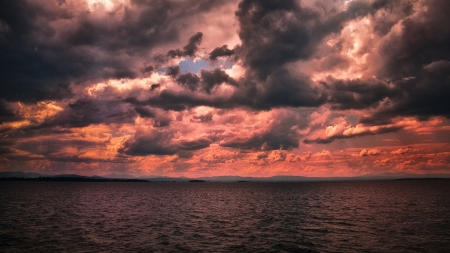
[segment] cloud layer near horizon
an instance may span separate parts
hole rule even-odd
[[[0,170],[13,170],[89,174],[129,173],[139,175],[194,176],[223,175],[263,176],[281,175],[328,176],[350,176],[400,171],[419,174],[450,173],[450,123],[450,36],[449,23],[450,3],[445,0],[346,0],[227,1],[87,0],[30,1],[19,0],[6,2],[0,11],[0,63],[2,78],[0,86]]]

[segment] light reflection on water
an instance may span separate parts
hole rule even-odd
[[[33,251],[57,251],[80,252],[104,251],[219,252],[439,252],[450,252],[450,185],[448,180],[436,181],[415,181],[316,182],[312,183],[66,183],[44,182],[1,182],[0,187],[0,251],[12,252]]]

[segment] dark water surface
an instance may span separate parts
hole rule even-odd
[[[47,182],[0,182],[0,252],[122,252],[126,251],[133,252],[450,252],[450,180],[425,180],[420,181],[315,182],[311,183],[69,183]]]

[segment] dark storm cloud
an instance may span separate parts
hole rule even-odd
[[[356,133],[346,134],[339,134],[324,138],[308,139],[303,140],[303,143],[308,144],[316,143],[319,144],[327,144],[339,139],[347,139],[351,138],[364,136],[371,135],[381,134],[395,132],[402,129],[404,127],[396,126],[388,126],[386,127],[381,127],[375,130],[372,130],[368,129],[364,131]]]
[[[212,118],[213,118],[213,114],[209,113],[204,115],[193,116],[191,120],[189,121],[196,123],[208,123],[213,121]]]
[[[180,71],[180,67],[177,65],[175,66],[170,66],[166,68],[166,75],[170,76],[175,78],[175,77],[179,75]]]
[[[203,35],[203,33],[201,32],[197,32],[196,34],[192,36],[189,40],[189,43],[185,46],[183,48],[183,52],[184,52],[186,56],[194,56],[194,55],[198,49],[199,44],[200,45]]]
[[[203,105],[222,108],[222,107],[226,107],[227,101],[228,100],[217,97],[212,98],[206,97],[202,97],[197,94],[189,92],[179,91],[181,92],[165,89],[160,92],[160,94],[153,96],[146,100],[139,100],[135,97],[129,97],[123,100],[124,102],[129,103],[133,105],[138,105],[142,106],[149,105],[166,110],[182,111],[190,108]]]
[[[214,49],[214,50],[210,52],[209,57],[210,60],[215,60],[219,57],[228,56],[230,56],[234,54],[234,50],[228,49],[227,45],[223,45],[222,47],[218,47]]]
[[[239,36],[243,44],[235,48],[234,52],[247,69],[245,75],[239,82],[239,88],[233,96],[231,104],[239,104],[260,110],[281,107],[316,107],[326,103],[328,95],[327,91],[315,86],[308,76],[297,73],[292,73],[286,68],[286,64],[297,61],[310,59],[323,38],[333,33],[339,32],[347,21],[373,13],[386,5],[386,1],[375,1],[371,3],[358,1],[350,2],[346,11],[338,12],[330,12],[328,16],[324,17],[317,11],[300,6],[298,2],[293,0],[283,1],[270,1],[244,0],[239,4],[236,16],[240,25]],[[216,48],[214,56],[226,51],[225,48]]]
[[[223,83],[227,83],[234,86],[238,86],[238,83],[221,69],[217,68],[213,70],[206,70],[202,69],[199,76],[191,72],[179,75],[180,70],[180,66],[173,66],[167,68],[166,74],[175,78],[176,82],[185,88],[192,91],[201,91],[210,94],[212,89],[217,86]]]
[[[150,65],[151,66],[147,66],[145,67],[140,71],[143,73],[152,73],[154,71],[154,67]]]
[[[311,9],[301,7],[298,2],[293,0],[279,1],[243,0],[239,5],[236,15],[240,24],[239,36],[243,44],[236,49],[238,55],[244,62],[244,64],[252,69],[258,78],[262,80],[266,78],[273,72],[282,67],[287,63],[307,59],[313,54],[316,48],[324,37],[332,33],[339,32],[345,23],[353,19],[372,13],[381,8],[388,2],[386,1],[376,1],[371,3],[360,1],[354,1],[349,4],[346,11],[332,13],[324,19],[319,13]]]
[[[362,109],[377,106],[383,99],[395,97],[402,95],[402,89],[399,87],[390,87],[389,84],[384,81],[376,79],[356,79],[354,80],[331,80],[331,83],[323,82],[323,84],[330,90],[330,96],[328,100],[332,105],[332,109],[344,110],[351,109]]]
[[[202,40],[203,34],[204,33],[198,32],[190,38],[188,44],[181,49],[171,50],[167,53],[168,56],[172,58],[180,57],[184,57],[188,56],[193,57],[197,51],[200,44]]]
[[[182,154],[187,151],[193,151],[198,150],[209,147],[212,142],[210,139],[205,138],[201,138],[197,140],[191,141],[183,141],[173,142],[173,132],[165,131],[151,130],[151,131],[143,133],[138,132],[133,138],[128,139],[118,151],[119,153],[123,154],[136,156],[157,155],[173,155],[178,153]]]
[[[13,146],[15,142],[12,140],[2,138],[1,140],[0,138],[0,155],[9,154],[14,153],[14,151],[11,147]]]
[[[45,6],[19,0],[6,2],[0,13],[3,45],[0,50],[3,78],[0,95],[9,100],[33,101],[47,99],[56,99],[71,96],[69,85],[86,82],[94,82],[112,78],[134,78],[154,70],[154,66],[134,66],[133,61],[144,57],[156,46],[178,40],[178,22],[184,18],[209,10],[221,4],[220,1],[189,1],[175,4],[170,1],[131,1],[131,5],[126,8],[109,12],[109,19],[98,18],[80,9],[72,9],[69,4],[62,2]],[[339,29],[331,29],[330,23],[336,23],[338,27],[349,18],[370,12],[370,5],[356,5],[350,9],[353,14],[335,17],[339,22],[319,22],[320,15],[311,10],[302,8],[294,1],[273,2],[269,1],[243,1],[239,6],[237,16],[241,27],[240,36],[243,42],[238,51],[238,55],[251,70],[248,78],[269,76],[280,68],[286,63],[309,57],[314,47],[314,43],[327,34]],[[187,44],[182,49],[170,51],[170,56],[194,56],[204,35],[199,32],[190,38]],[[223,46],[212,51],[210,55],[212,59],[222,56],[230,55],[235,51]],[[204,91],[208,92],[217,82],[205,82]],[[59,22],[67,22],[64,30],[51,25]],[[193,89],[194,84],[186,81],[188,89]],[[271,22],[276,20],[281,25],[281,29]],[[295,14],[295,19],[287,18],[288,14]],[[306,23],[317,25],[312,27]],[[316,34],[324,34],[317,38]]]
[[[402,0],[398,1],[390,1],[389,8],[383,9],[388,13],[390,17],[385,16],[387,15],[374,16],[373,23],[373,29],[378,35],[383,36],[389,33],[394,25],[400,20],[414,13],[414,1],[406,0]]]
[[[159,84],[152,84],[150,88],[150,91],[152,91],[156,89],[160,88],[161,85]]]
[[[147,118],[154,118],[156,116],[155,112],[154,112],[150,109],[146,107],[140,106],[138,106],[133,109],[138,113],[140,117]]]
[[[133,101],[137,104],[144,104],[156,106],[163,109],[180,110],[202,105],[223,108],[230,108],[242,106],[260,110],[266,110],[279,107],[316,107],[326,103],[329,96],[328,90],[316,86],[307,76],[297,73],[293,74],[284,66],[291,62],[309,59],[322,39],[329,34],[340,31],[347,21],[372,13],[386,5],[386,1],[376,1],[372,3],[356,1],[349,4],[346,11],[334,13],[329,17],[323,17],[316,11],[302,7],[295,1],[245,1],[240,2],[236,15],[240,25],[239,36],[242,42],[233,52],[243,63],[246,68],[245,76],[239,80],[233,80],[223,71],[219,69],[211,71],[202,70],[199,76],[193,73],[186,73],[179,76],[179,71],[167,71],[181,86],[193,92],[200,91],[210,94],[215,86],[225,83],[233,85],[237,87],[233,95],[227,98],[207,97],[201,95],[178,92],[163,91],[157,96],[152,97],[145,101],[129,98],[128,102]],[[225,46],[214,49],[210,54],[211,59],[233,53]],[[200,36],[194,36],[188,45],[194,45]],[[373,99],[369,97],[360,103],[368,103]]]
[[[326,101],[326,94],[320,92],[318,88],[312,88],[312,81],[305,77],[292,77],[287,69],[280,69],[269,76],[265,83],[264,89],[261,89],[259,85],[248,80],[244,82],[237,81],[230,77],[222,70],[218,69],[213,70],[202,70],[199,76],[191,72],[180,75],[176,78],[177,83],[191,91],[200,91],[210,95],[213,88],[223,83],[237,86],[235,92],[229,97],[213,96],[209,96],[196,92],[176,91],[165,89],[158,94],[143,101],[139,100],[135,97],[128,97],[123,101],[136,105],[149,105],[168,110],[172,110],[179,111],[198,106],[208,106],[225,109],[240,107],[246,107],[259,110],[268,110],[272,108],[287,106],[295,107],[310,106],[319,106]]]
[[[188,72],[188,73],[178,76],[176,80],[178,84],[192,91],[193,91],[197,90],[200,80],[200,78],[195,74],[191,72]]]
[[[448,4],[444,1],[430,1],[432,5],[444,5],[440,9],[433,7],[432,11],[442,13],[428,18],[424,24],[405,18],[402,36],[396,37],[385,43],[381,52],[385,54],[386,68],[379,70],[381,79],[351,80],[335,80],[323,82],[323,87],[315,85],[307,76],[289,71],[285,65],[291,62],[310,59],[323,39],[330,34],[339,32],[347,22],[367,15],[374,14],[381,9],[390,10],[395,9],[395,14],[402,17],[412,14],[409,1],[398,3],[388,1],[355,1],[348,3],[346,10],[338,12],[332,11],[325,16],[318,11],[300,6],[296,1],[245,1],[240,2],[236,15],[240,25],[239,36],[242,42],[233,52],[242,62],[246,68],[245,76],[241,80],[229,81],[220,68],[213,71],[202,71],[199,76],[192,73],[180,75],[173,73],[178,83],[190,91],[202,91],[210,94],[215,86],[224,82],[237,86],[233,96],[226,98],[208,97],[180,92],[162,92],[159,97],[154,97],[140,103],[154,105],[161,108],[180,110],[202,105],[224,108],[230,108],[242,106],[260,110],[282,107],[316,107],[330,102],[334,110],[376,108],[384,99],[389,99],[395,107],[378,112],[374,117],[393,117],[397,112],[401,115],[412,115],[426,118],[428,114],[433,115],[448,115],[449,106],[445,98],[449,93],[448,79],[445,74],[448,60],[446,44],[448,32],[441,33],[441,28],[446,18],[443,14]],[[214,49],[208,56],[212,59],[233,53],[225,46]],[[341,63],[344,59],[334,57],[331,62],[325,62],[323,68],[328,69]],[[417,31],[427,33],[418,40],[411,39],[417,26],[424,26]],[[386,23],[381,30],[389,30],[392,25]],[[390,47],[398,47],[406,49],[398,52]],[[372,122],[387,122],[389,121],[373,119]],[[414,81],[408,81],[410,77],[415,77]],[[369,123],[368,118],[361,121]],[[429,48],[435,44],[437,48]],[[430,44],[430,39],[436,41]],[[431,52],[431,56],[426,53]]]
[[[172,101],[172,103],[166,104],[161,105],[159,104],[161,103],[155,103],[155,105],[159,105],[161,106],[159,107],[167,111],[169,110],[178,111],[183,111],[187,109],[189,109],[184,105],[175,103],[175,105]]]
[[[424,70],[426,70],[435,74],[443,74],[445,75],[449,73],[450,69],[450,61],[442,60],[437,60],[439,61],[435,61],[429,64],[424,66]]]
[[[178,41],[180,26],[183,20],[223,4],[221,1],[186,1],[182,2],[164,1],[131,1],[127,7],[121,6],[101,15],[97,13],[106,11],[101,9],[91,12],[87,10],[87,3],[66,1],[38,3],[24,0],[3,2],[0,11],[0,66],[2,77],[0,88],[0,99],[31,102],[50,99],[59,99],[71,96],[70,84],[92,83],[107,79],[134,78],[152,71],[153,67],[136,64],[141,60],[145,60],[152,49],[159,45]],[[184,55],[194,55],[203,34],[197,32],[183,49]]]
[[[304,76],[295,77],[291,75],[290,71],[283,68],[279,68],[268,75],[266,80],[264,83],[264,89],[252,96],[255,98],[252,106],[259,109],[267,109],[286,106],[295,107],[316,107],[322,105],[326,100],[326,93],[316,87],[313,87],[312,82],[308,77]],[[251,97],[253,92],[252,89],[246,90],[246,96]]]
[[[391,123],[393,118],[400,116],[416,117],[420,120],[426,120],[434,116],[442,116],[450,118],[450,103],[448,99],[450,95],[450,47],[450,31],[446,25],[449,21],[450,2],[443,0],[430,0],[423,2],[427,11],[416,10],[417,14],[410,9],[410,2],[402,1],[397,4],[396,8],[402,10],[403,19],[401,29],[398,35],[388,37],[381,45],[379,52],[381,56],[382,67],[377,70],[378,81],[374,79],[337,81],[330,85],[330,101],[335,109],[364,109],[369,107],[376,108],[382,100],[384,105],[373,111],[372,115],[360,119],[361,124],[379,125]]]
[[[444,116],[450,119],[450,103],[448,98],[450,94],[450,81],[449,74],[450,69],[446,62],[450,61],[450,31],[448,27],[450,8],[450,2],[443,0],[430,0],[425,2],[427,11],[413,17],[409,17],[403,20],[400,36],[393,36],[382,45],[380,53],[383,57],[383,67],[378,73],[382,79],[401,80],[395,84],[401,88],[404,95],[392,98],[391,106],[383,109],[372,115],[374,119],[398,116],[416,116],[420,119],[427,119],[433,116]]]
[[[166,74],[181,86],[171,91],[170,86],[155,84],[151,85],[150,92],[125,91],[116,99],[75,99],[60,112],[41,123],[23,128],[29,131],[57,128],[85,127],[94,124],[133,123],[138,115],[156,129],[145,133],[137,133],[135,137],[127,140],[119,150],[122,155],[177,155],[190,158],[193,151],[202,149],[219,140],[221,146],[247,150],[272,150],[297,148],[302,137],[298,132],[298,122],[306,122],[306,118],[278,119],[257,133],[231,138],[221,136],[217,139],[203,138],[191,141],[175,141],[171,127],[171,119],[159,110],[185,111],[198,106],[208,106],[223,109],[242,107],[254,111],[288,107],[318,107],[328,103],[333,110],[354,110],[369,109],[372,114],[358,122],[367,125],[385,125],[398,116],[414,116],[424,120],[434,116],[450,117],[450,48],[450,31],[448,27],[449,0],[424,0],[428,13],[424,16],[414,16],[410,1],[350,1],[344,10],[332,9],[324,11],[301,6],[299,1],[243,0],[236,11],[241,45],[231,49],[224,45],[213,50],[207,56],[211,61],[230,56],[244,66],[245,72],[241,78],[233,79],[223,69],[202,70],[198,73],[181,73],[180,66],[166,66]],[[51,4],[47,7],[27,1],[6,1],[0,10],[0,66],[2,77],[0,88],[0,123],[21,119],[5,101],[35,102],[41,100],[71,97],[70,85],[96,82],[108,79],[133,78],[147,76],[174,58],[197,56],[204,35],[200,31],[183,43],[178,34],[185,34],[186,25],[183,21],[201,12],[212,10],[223,1],[158,1],[132,0],[130,6],[112,11],[105,16],[95,16],[83,10],[72,10],[62,1],[59,5]],[[384,39],[379,52],[382,66],[373,78],[350,80],[327,79],[317,84],[309,77],[292,68],[291,63],[314,59],[318,47],[327,36],[340,32],[347,22],[373,14],[381,9],[392,10],[394,14],[403,19],[401,32]],[[335,140],[398,131],[401,127],[388,126],[349,135],[342,134],[319,139],[305,139],[303,143],[329,143]],[[51,160],[59,159],[76,161],[80,157],[55,155],[61,146],[90,147],[88,143],[62,143],[58,144],[46,143],[47,149],[41,155]],[[330,70],[340,66],[352,63],[338,53],[320,63],[317,71]],[[378,18],[374,22],[376,32],[380,37],[388,34],[396,20]],[[159,46],[180,41],[184,47],[164,52],[158,61],[154,62],[152,50]],[[191,116],[191,123],[212,123],[213,114]],[[0,153],[13,153],[12,144],[0,144]],[[232,86],[226,96],[217,92],[224,83]],[[30,144],[19,148],[27,151],[37,147]]]
[[[42,128],[59,126],[60,127],[85,127],[94,124],[130,123],[133,123],[134,118],[138,115],[137,110],[125,105],[119,101],[107,101],[87,99],[80,99],[70,104],[62,111],[46,120],[45,122],[37,126],[31,127],[32,128]]]
[[[170,126],[171,120],[170,118],[164,115],[157,115],[157,113],[153,110],[150,108],[143,106],[136,106],[134,109],[139,115],[142,118],[152,118],[153,120],[153,126],[158,128]]]
[[[0,88],[0,95],[9,100],[33,101],[47,99],[59,99],[70,95],[69,84],[99,80],[105,78],[132,78],[138,76],[129,66],[119,58],[94,56],[91,51],[94,47],[100,50],[113,51],[120,46],[125,46],[129,40],[112,37],[114,30],[120,29],[116,23],[106,29],[105,24],[91,22],[88,15],[76,15],[70,12],[64,4],[57,8],[52,9],[25,1],[10,1],[1,7],[0,17],[7,26],[4,43],[0,50],[0,66],[3,78]],[[72,24],[63,31],[55,30],[50,24],[62,20],[69,20]],[[124,26],[132,26],[137,25],[131,20],[129,24],[125,22]]]
[[[306,48],[310,42],[308,32],[304,25],[308,19],[314,20],[318,18],[317,14],[310,11],[303,13],[302,9],[296,1],[250,1],[244,0],[239,5],[236,15],[240,24],[239,36],[243,44],[236,49],[239,56],[243,60],[245,65],[251,68],[257,75],[262,80],[273,71],[287,63],[306,57],[312,52]],[[298,20],[295,18],[291,20],[287,18],[287,13],[304,20]]]
[[[19,120],[21,119],[21,117],[17,115],[13,108],[12,108],[5,102],[1,100],[0,101],[0,124],[5,122],[9,122]]]
[[[158,117],[154,119],[154,123],[153,126],[159,128],[166,127],[170,126],[171,122],[171,119],[170,118],[159,116],[161,117]]]
[[[206,70],[201,70],[200,74],[201,78],[201,80],[202,90],[206,92],[207,93],[211,93],[211,91],[214,87],[223,83],[227,83],[231,85],[237,86],[238,84],[237,82],[222,70],[218,68],[215,69],[210,71]]]

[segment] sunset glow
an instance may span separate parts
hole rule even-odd
[[[318,177],[348,177],[397,173],[428,175],[450,175],[450,59],[449,0],[380,1],[376,0],[330,1],[313,0],[259,1],[254,0],[228,1],[67,0],[63,1],[20,0],[3,3],[0,18],[0,56],[2,78],[0,86],[0,171],[19,171],[55,174],[73,173],[83,175],[129,174],[135,176],[202,177],[229,175],[263,177],[280,175]]]

